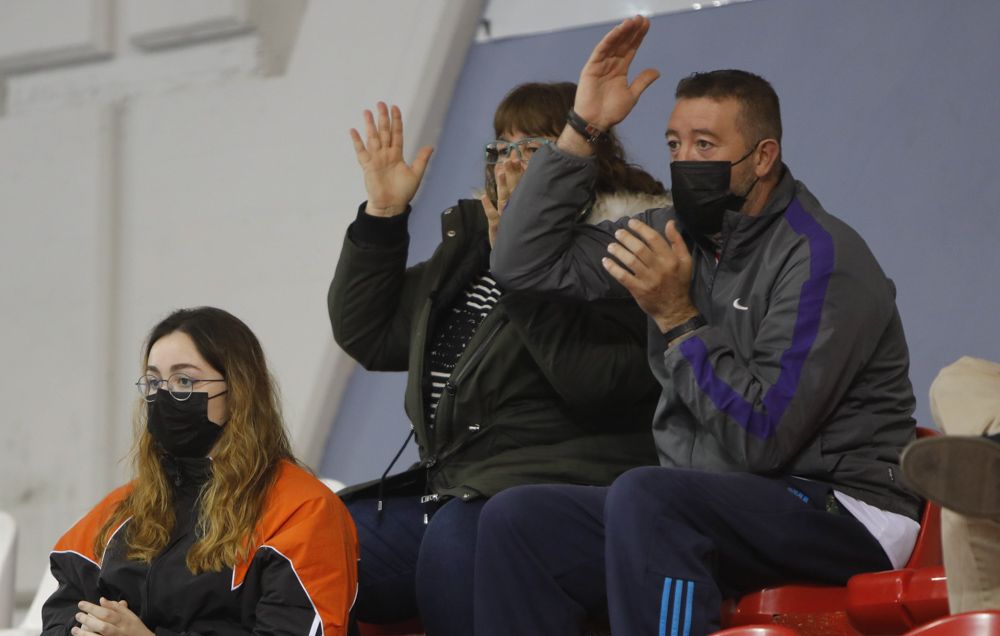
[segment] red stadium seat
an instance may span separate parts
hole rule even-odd
[[[847,611],[850,622],[860,633],[899,634],[948,614],[948,604],[946,582],[943,566],[865,574],[853,577],[848,583],[848,604]]]
[[[981,612],[971,612],[945,617],[906,633],[906,636],[995,636],[1000,635],[1000,611],[985,611]]]
[[[788,585],[760,590],[724,605],[722,615],[723,626],[778,624],[793,628],[799,635],[854,636],[867,633],[901,634],[915,626],[948,614],[947,595],[942,566],[939,507],[928,502],[923,508],[921,527],[913,552],[904,569],[857,575],[844,587],[817,585]],[[918,438],[938,435],[937,431],[917,427]]]
[[[799,636],[797,632],[787,627],[779,625],[749,625],[729,628],[721,631],[715,632],[709,636]]]

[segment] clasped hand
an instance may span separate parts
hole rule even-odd
[[[519,159],[511,158],[496,164],[493,168],[495,177],[497,197],[497,202],[495,206],[486,193],[479,198],[484,208],[488,224],[488,232],[490,247],[494,246],[500,219],[512,193],[526,170],[526,162]]]
[[[75,617],[80,626],[71,628],[71,633],[75,636],[153,636],[153,632],[149,630],[138,616],[128,608],[126,600],[114,601],[101,597],[98,605],[82,600],[78,605],[79,611]]]
[[[609,244],[607,250],[614,259],[606,257],[602,259],[602,264],[612,277],[625,287],[644,311],[656,322],[661,331],[665,332],[698,314],[690,298],[690,286],[692,274],[692,257],[672,220],[668,222],[663,235],[641,221],[633,218],[628,223],[629,230],[620,229],[614,234],[617,241]]]

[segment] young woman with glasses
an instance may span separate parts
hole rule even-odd
[[[429,635],[471,635],[473,564],[478,514],[487,498],[513,485],[536,483],[607,484],[628,468],[656,461],[648,422],[659,390],[645,360],[645,316],[631,300],[587,305],[502,291],[489,274],[489,254],[508,193],[513,190],[535,150],[558,137],[574,100],[575,84],[530,84],[517,87],[503,99],[494,116],[495,140],[486,144],[487,194],[479,199],[464,199],[442,213],[442,242],[429,261],[407,268],[409,205],[418,188],[432,150],[420,149],[411,165],[402,159],[403,125],[399,108],[378,104],[377,115],[365,110],[365,138],[351,130],[368,195],[346,237],[327,302],[336,341],[368,370],[408,371],[405,405],[420,452],[420,465],[402,474],[342,492],[358,527],[361,555],[356,615],[360,621],[379,623],[400,621],[419,614]],[[665,204],[662,184],[624,160],[620,144],[612,137],[601,153],[601,172],[592,201],[581,209],[581,217],[614,217]],[[379,422],[359,422],[358,426],[379,426]]]
[[[221,309],[204,307],[176,311],[153,328],[146,343],[142,374],[136,384],[142,399],[137,414],[133,480],[110,493],[59,540],[49,560],[59,587],[43,606],[44,634],[119,636],[278,633],[347,634],[347,617],[356,592],[357,539],[351,519],[337,495],[295,462],[281,418],[275,387],[258,340],[243,322]]]

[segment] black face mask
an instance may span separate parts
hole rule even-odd
[[[147,431],[164,451],[175,457],[192,458],[205,457],[212,448],[223,430],[222,426],[212,423],[207,416],[209,394],[194,392],[186,401],[179,401],[173,398],[167,390],[160,389],[154,401],[148,403]]]
[[[671,192],[677,216],[688,230],[703,237],[712,237],[721,231],[725,210],[739,211],[744,204],[746,197],[757,183],[757,178],[747,191],[740,196],[730,191],[731,172],[733,167],[748,158],[756,150],[758,141],[749,152],[736,162],[720,161],[674,161],[670,163],[671,181]]]

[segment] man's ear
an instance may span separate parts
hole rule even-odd
[[[777,140],[768,138],[759,142],[754,158],[755,175],[759,178],[762,178],[772,173],[780,162],[780,145]]]

